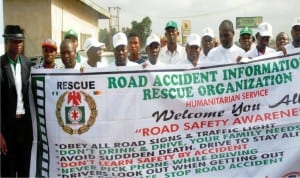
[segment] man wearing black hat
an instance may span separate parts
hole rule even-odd
[[[5,34],[3,35],[7,47],[6,53],[1,56],[1,72],[2,77],[1,82],[1,132],[0,136],[1,156],[1,177],[24,177],[28,177],[29,175],[30,160],[33,134],[32,133],[32,125],[29,104],[29,98],[28,94],[30,71],[31,64],[27,57],[23,56],[22,54],[24,43],[24,37],[23,30],[17,25],[7,25],[5,29]]]

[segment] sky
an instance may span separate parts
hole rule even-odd
[[[236,17],[245,17],[262,16],[264,22],[269,22],[273,28],[273,34],[274,38],[281,31],[288,33],[290,37],[291,24],[293,20],[300,15],[299,6],[300,8],[300,0],[93,0],[99,5],[108,11],[108,7],[119,7],[120,11],[119,18],[121,27],[131,27],[131,22],[134,21],[140,22],[143,18],[148,16],[152,21],[152,32],[162,36],[164,35],[164,25],[170,20],[176,21],[180,29],[180,27],[183,20],[191,20],[191,32],[200,34],[202,29],[206,27],[210,27],[214,30],[215,36],[218,36],[218,27],[221,22],[226,19],[231,20],[235,27],[235,21]],[[108,28],[108,20],[100,20],[100,28]],[[235,38],[238,38],[239,29],[236,29]]]

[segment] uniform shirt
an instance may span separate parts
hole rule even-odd
[[[185,48],[178,44],[176,50],[172,53],[168,50],[167,45],[162,48],[161,48],[158,59],[163,63],[166,64],[181,64],[184,60],[186,57],[186,53]]]
[[[186,58],[182,64],[188,67],[189,68],[199,67],[201,62],[200,62],[198,58],[198,62],[196,66],[195,66]]]
[[[125,66],[138,66],[140,65],[134,62],[132,62],[128,60],[127,61],[127,62]],[[116,66],[115,62],[113,62],[108,66],[112,66],[121,67],[123,66]]]
[[[97,68],[106,67],[107,65],[102,62],[98,62],[96,63],[96,67],[93,67],[88,64],[86,60],[85,62],[81,63],[81,66],[86,69],[91,68]]]
[[[82,67],[80,63],[76,62],[76,63],[74,67],[75,68],[65,68],[65,66],[64,66],[60,69],[71,69],[80,70]]]
[[[228,49],[223,47],[222,45],[219,46],[214,48],[209,51],[207,59],[208,59],[208,64],[206,65],[215,65],[226,64],[237,63],[236,59],[237,59],[238,56],[245,57],[246,55],[245,51],[239,47],[235,45]]]
[[[149,61],[149,57],[143,64],[149,65],[152,66],[164,66],[165,64],[160,61],[157,59],[156,65],[155,63],[154,65]]]
[[[21,60],[19,56],[17,56],[17,60],[16,62],[14,61],[9,57],[9,62],[11,66],[11,69],[13,73],[16,88],[17,98],[17,102],[16,115],[25,114],[25,110],[24,105],[22,91],[22,85],[21,68]]]
[[[205,55],[204,52],[201,51],[200,53],[199,60],[201,64],[201,66],[205,66],[209,64],[208,55]]]
[[[260,53],[257,49],[258,48],[253,48],[251,49],[246,53],[247,57],[255,58],[256,57],[264,55],[271,53],[276,52],[276,50],[268,47],[266,47],[265,52],[264,54]]]
[[[38,64],[34,66],[33,67],[37,69],[47,69],[45,68],[44,67],[44,62],[39,64]],[[52,69],[58,69],[62,67],[58,67],[58,66],[55,62],[54,68]],[[49,69],[51,68],[46,68]]]
[[[141,57],[135,61],[131,61],[131,62],[134,62],[138,64],[141,64],[145,62],[145,59]],[[129,62],[130,60],[128,56],[128,60]]]
[[[286,50],[291,50],[296,49],[296,48],[292,43],[291,41],[289,44],[285,45]],[[299,47],[298,46],[298,48],[299,48]]]

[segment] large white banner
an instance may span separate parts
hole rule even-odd
[[[118,177],[152,178],[189,177],[292,177],[300,177],[300,92],[299,88],[300,80],[300,52],[286,57],[275,57],[246,64],[235,64],[224,66],[188,69],[182,67],[176,68],[132,68],[100,69],[88,70],[82,73],[72,70],[68,71],[50,70],[32,70],[33,100],[36,104],[35,111],[36,130],[34,156],[32,160],[31,175],[39,177]]]

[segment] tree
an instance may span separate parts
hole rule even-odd
[[[151,19],[149,17],[145,17],[141,22],[133,21],[131,22],[132,28],[131,27],[131,32],[134,32],[140,35],[142,45],[143,47],[146,41],[146,38],[150,35],[151,31],[151,27],[152,23]],[[129,34],[127,33],[126,33],[127,35]]]
[[[103,42],[104,44],[105,42],[106,47],[108,50],[112,50],[113,49],[112,46],[112,36],[116,33],[116,29],[114,28],[110,30],[112,31],[108,31],[105,27],[105,29],[100,29],[99,34],[99,41]]]
[[[142,47],[145,45],[146,39],[150,34],[152,30],[151,29],[152,22],[150,18],[149,17],[145,17],[141,22],[133,21],[131,23],[131,28],[125,27],[122,28],[122,32],[123,32],[128,36],[130,32],[134,32],[140,35],[141,41],[141,45]],[[106,29],[100,29],[99,34],[99,41],[103,42],[106,44],[106,48],[109,50],[111,50],[113,49],[112,44],[112,36],[117,32],[115,28],[114,28],[109,31]]]

